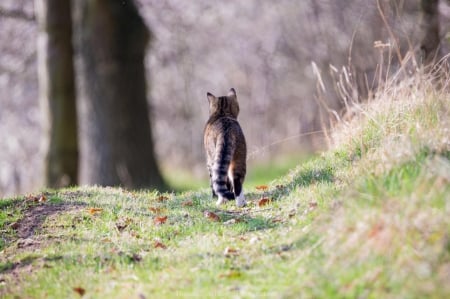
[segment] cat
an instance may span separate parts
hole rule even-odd
[[[236,199],[236,206],[241,207],[246,205],[244,193],[242,186],[246,175],[246,158],[247,154],[246,141],[240,125],[237,120],[239,112],[239,106],[234,88],[231,88],[227,96],[216,97],[208,92],[207,97],[209,104],[209,117],[204,130],[204,144],[206,155],[212,193],[213,197],[218,196],[217,205],[221,205],[232,199]]]

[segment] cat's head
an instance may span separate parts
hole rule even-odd
[[[208,92],[207,96],[209,103],[209,110],[210,116],[216,115],[219,116],[227,116],[237,118],[239,111],[239,105],[237,100],[236,91],[232,87],[226,96],[215,97],[215,96]]]

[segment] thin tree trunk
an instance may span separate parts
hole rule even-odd
[[[75,0],[77,14],[76,21],[78,31],[77,36],[80,58],[78,62],[79,80],[82,92],[81,127],[82,144],[81,179],[83,183],[112,186],[119,185],[129,188],[146,188],[150,187],[161,188],[165,186],[156,163],[146,97],[145,58],[145,50],[150,38],[150,34],[132,1],[110,0]]]
[[[439,13],[439,0],[421,0],[422,20],[421,24],[423,31],[424,36],[421,42],[422,57],[425,64],[429,64],[438,58],[440,43],[440,36]]]
[[[38,60],[39,94],[43,115],[43,125],[45,133],[44,146],[46,153],[44,169],[45,169],[45,185],[52,187],[60,187],[77,184],[78,170],[78,156],[77,125],[74,78],[71,12],[71,0],[35,0],[39,30],[38,37]]]

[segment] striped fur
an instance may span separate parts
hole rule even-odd
[[[211,186],[213,197],[218,196],[217,204],[219,205],[224,203],[228,200],[236,198],[236,203],[239,207],[245,205],[245,199],[242,187],[246,173],[246,143],[244,135],[237,119],[239,112],[239,107],[235,90],[232,88],[227,96],[216,97],[209,93],[206,94],[209,101],[210,112],[210,116],[204,131],[204,143],[206,154]]]

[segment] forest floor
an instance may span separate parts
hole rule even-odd
[[[129,191],[119,188],[85,187],[57,190],[47,190],[34,194],[0,200],[0,298],[297,298],[450,298],[450,99],[445,87],[437,90],[428,79],[412,78],[395,86],[388,87],[367,104],[356,105],[357,116],[348,121],[343,121],[332,131],[334,146],[327,152],[293,167],[288,174],[268,183],[246,190],[248,205],[238,209],[233,202],[218,208],[207,189],[166,194],[148,191]]]

